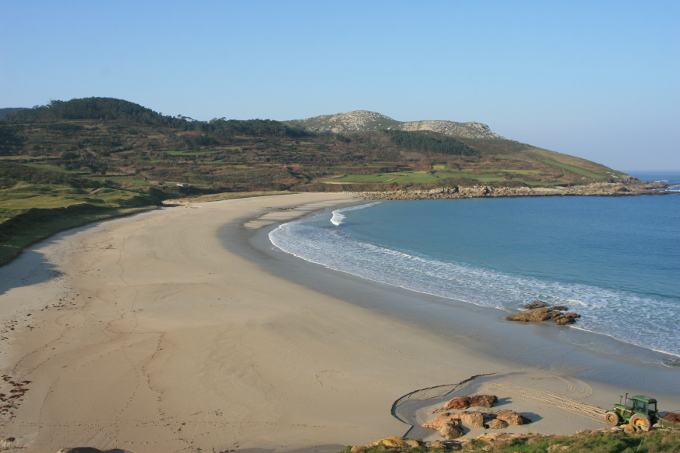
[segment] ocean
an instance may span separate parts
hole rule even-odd
[[[650,181],[665,180],[677,184],[678,195],[621,197],[550,197],[398,201],[368,203],[318,214],[282,225],[270,232],[269,239],[279,249],[311,262],[367,279],[443,298],[516,312],[525,304],[538,300],[566,306],[582,315],[573,328],[612,338],[621,343],[624,355],[626,343],[663,353],[662,364],[678,366],[680,354],[680,195],[680,173],[633,173],[637,178]],[[591,348],[597,350],[598,344],[587,344]]]

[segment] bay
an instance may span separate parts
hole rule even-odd
[[[283,225],[270,233],[270,239],[279,248],[309,261],[358,276],[424,293],[514,312],[535,299],[566,306],[583,315],[574,327],[675,356],[680,356],[680,261],[680,200],[677,195],[633,197],[565,197],[400,201],[372,203],[320,215]]]

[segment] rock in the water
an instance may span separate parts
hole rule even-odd
[[[530,420],[518,413],[514,411],[505,409],[507,410],[501,410],[493,413],[497,420],[505,421],[510,425],[521,425],[525,424],[530,423]]]
[[[504,429],[508,427],[508,423],[502,420],[496,418],[492,420],[487,424],[487,428],[490,429]]]
[[[544,307],[529,310],[517,313],[506,317],[507,320],[525,322],[538,322],[547,320],[552,318],[554,312],[550,308]]]
[[[574,312],[570,312],[568,313],[564,313],[554,317],[555,323],[559,325],[562,325],[571,324],[575,322],[575,320],[581,317],[580,315]]]
[[[524,306],[525,309],[530,310],[538,308],[543,308],[548,307],[548,304],[542,301],[538,300],[537,300],[533,302],[525,305]]]
[[[568,309],[568,307],[560,305],[555,305],[551,307],[550,306],[551,310],[558,311],[567,311]]]
[[[439,433],[444,439],[448,440],[452,440],[460,437],[464,435],[463,431],[456,425],[449,423],[445,423],[439,431]]]
[[[506,317],[505,320],[524,322],[538,322],[552,320],[559,325],[564,325],[574,323],[576,319],[580,318],[579,314],[573,312],[567,313],[561,312],[567,307],[558,306],[556,307],[550,307],[536,308],[520,312]]]

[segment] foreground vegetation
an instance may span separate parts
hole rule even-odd
[[[622,431],[614,432],[604,430],[602,431],[586,431],[569,436],[528,434],[518,436],[503,434],[494,437],[471,439],[460,442],[453,441],[425,443],[421,440],[415,441],[402,440],[398,438],[389,438],[366,447],[348,447],[339,453],[382,453],[386,452],[409,453],[437,453],[449,451],[486,452],[550,453],[555,452],[582,453],[656,453],[667,452],[671,453],[680,451],[680,430],[657,430],[627,434]]]

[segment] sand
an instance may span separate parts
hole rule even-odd
[[[404,435],[411,427],[433,417],[427,411],[456,394],[495,393],[501,398],[502,407],[522,411],[532,419],[532,424],[512,428],[514,432],[568,433],[604,427],[598,407],[618,402],[618,395],[629,390],[576,378],[568,373],[519,365],[411,322],[281,277],[271,270],[282,263],[261,252],[239,253],[252,233],[314,210],[357,201],[346,194],[297,194],[189,204],[117,219],[62,233],[30,249],[0,271],[0,366],[6,378],[0,384],[7,407],[0,415],[0,439],[16,438],[6,446],[26,452],[56,452],[60,447],[92,446],[103,450],[119,448],[141,453],[193,451],[336,451],[347,445],[365,445],[383,437]],[[409,436],[436,438],[434,433],[415,428]],[[17,388],[29,389],[16,398],[7,398]],[[671,404],[680,407],[680,396],[669,394]],[[461,386],[452,385],[488,373]],[[339,280],[328,269],[324,278]],[[410,393],[434,385],[437,389]],[[482,434],[480,427],[467,435]]]

